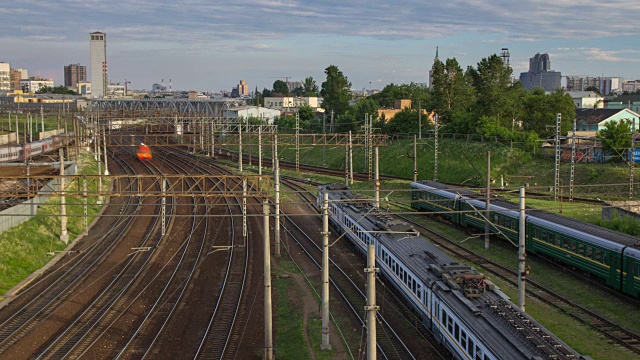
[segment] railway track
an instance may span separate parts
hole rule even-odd
[[[56,328],[48,325],[51,318],[59,316],[59,312],[68,312],[70,306],[61,307],[81,294],[90,298],[94,296],[90,294],[83,283],[85,278],[96,271],[104,271],[98,282],[103,282],[123,264],[106,264],[104,260],[117,251],[118,240],[130,232],[135,214],[154,213],[154,208],[143,208],[141,199],[129,198],[118,207],[115,203],[108,207],[107,212],[127,216],[121,216],[114,222],[109,222],[108,229],[87,246],[83,247],[79,246],[71,259],[67,261],[60,262],[45,276],[34,281],[22,290],[16,299],[3,309],[0,327],[0,354],[10,357],[16,352],[26,354],[18,342],[25,343],[32,337],[34,332],[42,332],[43,324],[47,325],[43,328],[52,336]],[[126,163],[118,163],[127,172],[133,171]],[[32,352],[35,351],[32,344],[28,349]]]
[[[550,290],[533,280],[527,279],[527,294],[538,299],[558,309],[574,318],[580,322],[589,326],[625,347],[640,354],[640,336],[612,322],[590,310]],[[482,267],[488,272],[497,276],[517,287],[517,272],[485,258],[466,249],[461,245],[441,234],[426,227],[404,215],[394,215],[412,224],[425,236],[445,250]]]
[[[640,353],[640,335],[630,331],[562,296],[548,289],[536,282],[528,279],[527,295],[535,297],[567,314],[580,322],[589,326],[621,345],[636,353]],[[444,250],[459,257],[467,260],[484,268],[488,272],[499,277],[517,287],[517,272],[494,262],[468,250],[461,245],[445,236],[424,226],[412,219],[407,215],[393,214],[415,226],[422,234],[438,245]],[[320,185],[306,180],[303,182],[313,185]],[[308,191],[300,186],[300,190]]]
[[[429,331],[422,326],[421,320],[405,306],[399,308],[388,306],[386,316],[381,312],[377,312],[379,330],[377,334],[378,350],[385,359],[399,359],[420,358],[403,341],[396,327],[403,327],[406,336],[406,329],[414,329],[413,336],[418,332],[420,340],[432,349],[430,357],[439,356],[446,359],[447,350],[433,340],[428,340],[425,336]],[[365,326],[363,310],[365,305],[366,296],[356,283],[364,283],[365,279],[361,270],[365,266],[363,260],[354,263],[354,258],[348,255],[353,253],[353,249],[345,252],[339,251],[330,257],[331,266],[330,282],[345,301],[361,325]],[[285,227],[285,231],[294,239],[296,243],[320,270],[321,267],[322,248],[297,223],[294,218],[283,213],[284,220],[292,226]],[[315,196],[289,178],[284,176],[281,180],[284,185],[296,191],[306,202],[312,211],[316,212],[314,205],[316,201]],[[404,304],[402,300],[397,297],[393,291],[386,291],[387,285],[383,282],[384,287],[377,289],[378,303],[393,304]],[[391,316],[393,320],[386,319]]]

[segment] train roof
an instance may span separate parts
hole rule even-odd
[[[550,352],[555,354],[560,353],[578,356],[576,352],[542,327],[526,314],[519,311],[498,288],[486,279],[488,286],[487,291],[477,297],[466,297],[463,289],[448,280],[457,274],[469,274],[473,277],[482,275],[469,266],[456,262],[423,237],[405,234],[374,233],[375,237],[396,257],[401,259],[414,275],[437,292],[446,304],[456,313],[455,317],[473,331],[475,336],[491,346],[492,350],[507,358],[547,358]],[[319,191],[330,190],[329,197],[354,217],[363,216],[358,221],[359,225],[368,230],[390,230],[408,232],[412,229],[410,225],[402,221],[395,220],[373,208],[367,199],[353,195],[346,187],[334,188],[330,186],[320,186]],[[521,321],[525,324],[519,332],[512,321]],[[353,199],[357,200],[355,206],[346,202]]]
[[[579,231],[604,240],[613,242],[625,246],[629,246],[635,248],[640,249],[640,239],[631,235],[606,228],[572,218],[566,217],[561,215],[538,209],[527,208],[527,214],[530,221],[535,218],[547,221],[551,223],[578,230]],[[518,208],[518,205],[507,201],[496,200],[491,202],[507,208]]]
[[[640,238],[596,225],[543,210],[527,207],[527,215],[530,220],[539,219],[552,224],[561,225],[558,229],[578,231],[587,234],[600,241],[606,242],[610,242],[640,250]],[[451,192],[455,191],[463,195],[462,190],[451,185],[443,184],[431,181],[411,182],[411,186],[415,188],[432,189],[438,189],[442,191]],[[505,200],[495,199],[491,199],[491,208],[498,210],[506,210],[519,211],[519,205]],[[484,209],[485,207],[484,201],[471,198],[468,202],[479,208]],[[478,195],[467,190],[474,198]]]

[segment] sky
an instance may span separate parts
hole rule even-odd
[[[107,33],[107,58],[110,81],[123,83],[127,78],[130,89],[148,89],[163,79],[167,87],[170,79],[174,90],[218,91],[229,90],[244,79],[251,90],[269,88],[277,79],[302,80],[311,75],[320,87],[325,78],[324,69],[335,64],[350,80],[354,89],[382,89],[387,83],[425,83],[438,46],[440,60],[455,57],[463,67],[474,66],[482,59],[508,48],[514,75],[528,70],[529,59],[537,52],[550,54],[551,69],[566,75],[601,76],[619,76],[629,80],[640,79],[640,1],[597,0],[447,0],[443,1],[423,0],[384,1],[368,0],[237,0],[231,1],[209,0],[169,1],[161,0],[20,0],[0,3],[0,62],[9,62],[12,67],[29,69],[29,75],[53,78],[56,85],[64,84],[63,65],[79,63],[86,66],[89,77],[89,32],[99,31]]]

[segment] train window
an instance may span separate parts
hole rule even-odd
[[[546,242],[548,238],[547,235],[546,231],[542,231],[542,240]]]
[[[470,338],[468,341],[468,348],[467,346],[468,353],[472,358],[474,354],[474,349],[475,345],[473,340]]]
[[[475,360],[482,360],[482,351],[476,344],[475,351]]]
[[[450,334],[453,333],[453,319],[452,317],[448,317],[448,320],[447,327]]]
[[[466,334],[464,330],[461,330],[461,332],[460,343],[463,348],[466,348]]]
[[[534,237],[540,239],[540,230],[537,228],[536,227]]]
[[[511,223],[510,219],[505,219],[505,227],[510,228],[511,228]]]
[[[458,341],[459,341],[460,334],[459,333],[459,326],[457,322],[455,325],[454,334],[454,336],[457,342]]]
[[[486,354],[484,354],[484,360],[490,360],[488,355]]]
[[[593,258],[593,250],[591,246],[587,246],[586,249],[586,257],[591,258]]]
[[[555,245],[559,247],[561,246],[561,239],[558,235],[558,237],[556,237]]]
[[[583,243],[579,243],[578,246],[578,253],[580,254],[584,254],[584,245]],[[589,248],[588,246],[587,248]]]
[[[445,323],[446,321],[446,313],[444,309],[441,309],[441,319],[442,323]]]
[[[575,252],[576,250],[576,242],[574,241],[570,241],[570,248],[572,252]]]
[[[596,260],[600,262],[601,262],[602,258],[602,251],[599,249],[595,249],[595,260]]]
[[[548,241],[549,243],[553,243],[556,236],[554,234],[550,233],[548,237]]]
[[[610,264],[609,259],[608,252],[604,252],[603,255],[603,263],[608,265]]]
[[[640,264],[636,264],[635,267],[635,272],[634,276],[636,277],[640,277]]]

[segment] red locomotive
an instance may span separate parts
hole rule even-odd
[[[143,143],[141,143],[138,148],[137,152],[137,156],[139,160],[143,161],[150,160],[152,159],[152,155],[151,151],[149,147]]]

